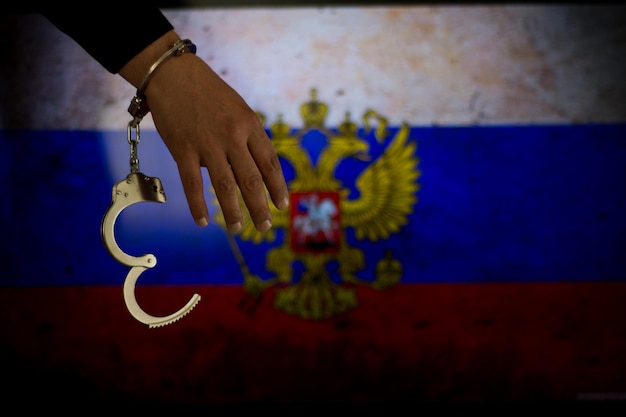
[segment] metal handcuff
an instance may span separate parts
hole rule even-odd
[[[121,212],[130,205],[141,202],[153,202],[164,203],[167,199],[160,179],[155,177],[149,177],[140,172],[137,148],[140,141],[140,131],[139,124],[149,110],[145,94],[146,85],[154,72],[164,61],[171,57],[175,57],[187,52],[196,54],[196,47],[190,40],[186,39],[177,42],[153,64],[144,78],[131,102],[128,111],[134,118],[128,123],[127,136],[130,147],[130,174],[124,179],[118,182],[113,186],[111,203],[106,211],[101,224],[101,237],[105,247],[113,258],[123,264],[131,267],[124,282],[123,294],[127,309],[134,318],[152,328],[164,326],[180,319],[194,308],[201,299],[200,294],[194,294],[190,300],[179,310],[167,316],[154,316],[147,313],[141,308],[135,297],[135,285],[140,275],[146,270],[156,266],[157,260],[154,254],[146,254],[137,257],[127,254],[120,248],[115,239],[115,222]],[[135,138],[131,137],[133,128],[135,132]]]

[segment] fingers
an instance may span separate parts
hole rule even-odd
[[[208,164],[208,169],[218,202],[221,208],[228,231],[232,233],[237,233],[242,227],[242,212],[237,191],[238,185],[232,169],[225,158],[221,163],[216,161],[212,164]]]
[[[237,140],[231,137],[230,148],[221,151],[217,148],[211,150],[207,147],[199,146],[196,152],[184,152],[185,157],[177,158],[178,170],[191,213],[197,226],[206,226],[210,220],[205,199],[201,170],[202,166],[207,168],[218,202],[224,217],[226,227],[230,233],[238,233],[243,225],[242,209],[239,197],[239,190],[256,229],[262,233],[272,228],[272,219],[267,196],[268,191],[274,205],[280,210],[288,207],[288,190],[276,151],[261,125],[262,133],[256,132],[247,140]]]
[[[178,163],[179,176],[180,176],[183,188],[193,219],[197,225],[203,227],[208,225],[209,217],[203,190],[204,190],[202,177],[199,163],[191,163],[186,161]]]
[[[234,159],[232,165],[232,169],[234,173],[245,204],[256,229],[262,233],[270,229],[272,225],[272,220],[264,185],[263,178],[250,155],[243,155]]]
[[[287,208],[289,204],[289,198],[287,185],[285,179],[276,150],[272,145],[264,130],[261,127],[261,131],[257,130],[256,134],[250,141],[250,151],[254,158],[257,166],[260,171],[273,203],[277,208],[282,210]]]
[[[259,139],[252,138],[238,147],[235,142],[231,143],[231,147],[228,151],[228,159],[231,165],[226,167],[213,160],[209,170],[213,185],[228,228],[232,232],[237,232],[241,227],[241,209],[237,191],[238,188],[256,229],[261,232],[269,230],[272,225],[272,219],[268,201],[266,187],[273,201],[277,201],[276,206],[282,210],[288,206],[288,191],[277,155],[268,138]]]
[[[242,226],[242,213],[237,188],[241,195],[256,229],[262,233],[272,228],[272,219],[267,196],[268,191],[275,206],[280,209],[288,208],[288,190],[277,153],[263,127],[255,116],[254,122],[249,129],[244,129],[244,137],[237,135],[243,131],[231,131],[229,147],[226,151],[228,164],[223,160],[219,160],[221,154],[213,152],[211,160],[206,165],[229,232],[237,233]]]

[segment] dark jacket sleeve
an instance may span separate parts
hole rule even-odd
[[[107,7],[93,7],[84,2],[85,6],[71,7],[71,14],[67,8],[54,8],[48,7],[41,10],[42,14],[58,28],[69,36],[76,42],[108,71],[115,74],[130,60],[151,43],[173,28],[172,25],[159,8],[145,5],[140,6],[109,3]]]

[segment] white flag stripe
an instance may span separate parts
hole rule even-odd
[[[444,6],[436,7],[424,6],[177,9],[164,9],[182,37],[193,39],[199,54],[257,110],[265,114],[270,124],[280,113],[293,128],[301,125],[298,107],[309,98],[309,89],[318,88],[318,98],[331,106],[326,125],[337,126],[348,112],[357,121],[369,107],[388,117],[391,124],[406,121],[416,126],[620,122],[626,120],[626,85],[622,77],[626,70],[624,44],[626,28],[619,17],[624,15],[624,8],[605,6],[527,5]],[[119,77],[106,72],[72,41],[37,15],[24,17],[16,44],[21,46],[17,64],[5,73],[17,70],[19,75],[9,75],[9,84],[4,88],[11,108],[5,109],[3,126],[16,128],[123,130],[130,119],[127,108],[135,90]],[[154,129],[151,118],[145,117],[142,129]]]

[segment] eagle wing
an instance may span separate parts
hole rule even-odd
[[[409,132],[409,126],[404,122],[383,154],[363,171],[356,180],[356,187],[359,193],[358,198],[350,199],[346,196],[342,197],[341,205],[342,209],[342,226],[354,228],[357,239],[367,238],[371,241],[389,237],[390,233],[396,232],[408,221],[407,216],[412,212],[413,206],[417,201],[416,193],[419,189],[418,179],[421,173],[418,168],[419,159],[415,156],[416,142],[408,142]]]

